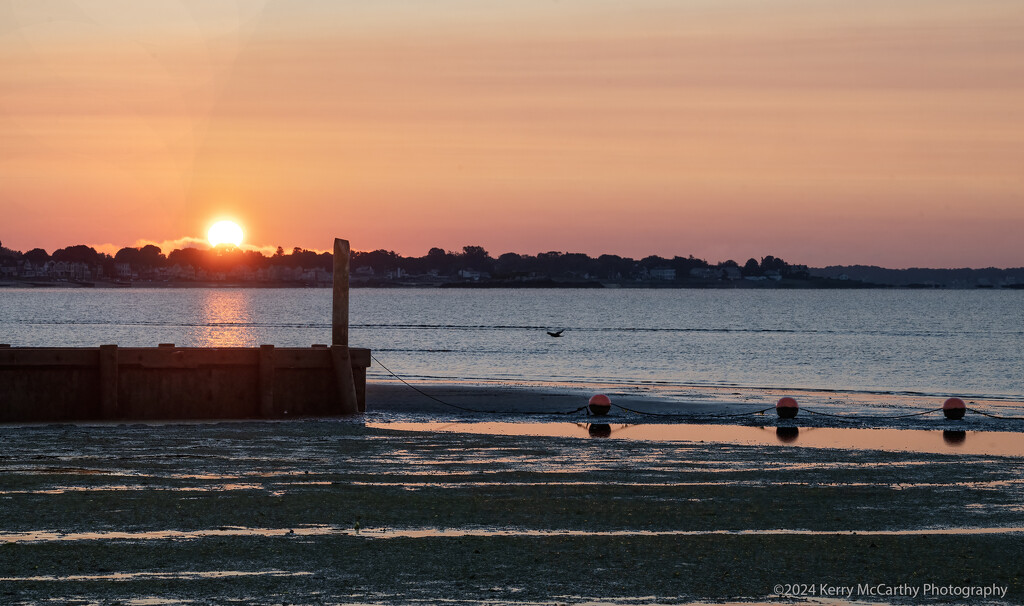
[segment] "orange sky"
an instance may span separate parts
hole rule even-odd
[[[168,245],[185,237],[202,238],[214,219],[234,218],[255,246],[327,248],[335,235],[349,238],[357,250],[383,248],[420,256],[432,246],[482,245],[493,253],[555,250],[635,256],[690,254],[716,261],[771,254],[796,263],[943,267],[1024,265],[1024,5],[1018,0],[773,0],[576,0],[352,2],[17,0],[0,5],[0,242],[21,250],[83,243],[117,248],[144,240]]]

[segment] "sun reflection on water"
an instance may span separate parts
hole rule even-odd
[[[202,325],[194,327],[194,332],[190,340],[198,347],[243,347],[256,345],[257,338],[253,327],[255,320],[249,295],[243,290],[221,290],[211,289],[205,291],[201,306]]]

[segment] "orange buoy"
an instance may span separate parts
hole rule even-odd
[[[609,397],[602,394],[592,396],[589,400],[588,407],[591,413],[595,415],[605,415],[610,411],[611,405],[611,401]]]
[[[946,400],[942,407],[945,418],[952,420],[959,420],[964,417],[966,410],[966,405],[962,399],[953,397]]]
[[[798,405],[795,399],[787,396],[778,400],[776,407],[778,417],[784,419],[791,419],[796,417],[798,412]]]

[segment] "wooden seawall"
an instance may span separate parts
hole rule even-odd
[[[356,394],[356,407],[347,406],[343,400],[341,383],[333,361],[339,355],[327,346],[304,348],[277,348],[269,344],[256,348],[185,348],[166,346],[151,348],[121,348],[113,345],[90,348],[17,348],[0,346],[0,422],[41,422],[95,420],[152,420],[161,419],[266,418],[349,414],[365,411],[365,375],[371,359],[369,349],[350,349],[350,367]]]
[[[356,414],[366,410],[365,378],[371,359],[370,349],[348,348],[348,292],[349,246],[346,240],[335,240],[332,344],[300,348],[279,348],[269,344],[254,348],[187,348],[166,344],[153,348],[122,348],[112,344],[88,348],[49,348],[0,346],[0,422],[46,422],[100,420],[219,419],[270,418]]]

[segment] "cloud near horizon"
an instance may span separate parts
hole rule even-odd
[[[211,249],[208,239],[191,236],[186,236],[176,239],[159,241],[148,239],[139,239],[130,247],[139,248],[149,245],[157,246],[165,256],[176,249],[193,248],[204,250]],[[246,251],[257,251],[266,256],[272,256],[276,251],[277,246],[258,246],[243,242],[239,248]],[[99,252],[113,256],[120,250],[126,247],[108,243],[90,246]],[[286,252],[291,252],[291,249],[286,249]]]

